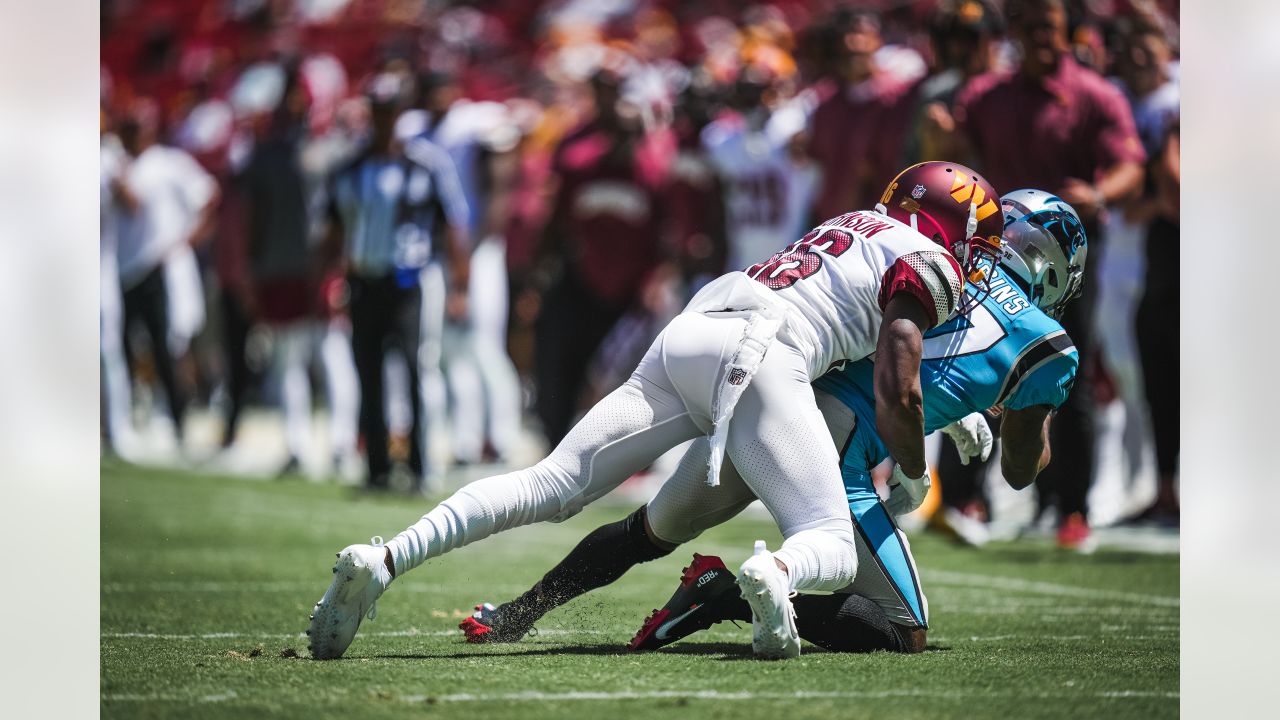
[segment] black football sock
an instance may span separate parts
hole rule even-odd
[[[527,592],[499,608],[500,615],[515,628],[525,630],[549,611],[587,592],[614,582],[634,565],[664,557],[674,550],[657,547],[649,538],[645,530],[645,507],[643,506],[623,520],[601,526],[591,532],[558,564]]]
[[[879,650],[906,652],[906,646],[883,609],[869,599],[855,594],[835,594],[831,595],[799,595],[793,598],[798,632],[802,638],[822,648],[836,652],[868,652]]]

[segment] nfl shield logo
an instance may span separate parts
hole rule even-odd
[[[918,200],[924,196],[926,192],[926,188],[921,184],[917,184],[913,189],[910,194],[912,198]]]
[[[728,379],[729,384],[736,385],[740,385],[745,379],[747,374],[745,370],[741,368],[733,368],[730,373]]]

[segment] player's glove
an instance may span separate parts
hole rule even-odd
[[[984,461],[990,456],[993,444],[993,435],[985,418],[982,413],[974,412],[940,430],[953,440],[959,452],[961,463],[966,466],[975,456]]]
[[[895,465],[893,472],[888,482],[889,496],[885,503],[888,510],[895,516],[899,516],[912,512],[920,506],[925,498],[931,485],[931,477],[927,465],[922,476],[918,478],[910,478],[902,471],[901,466]]]

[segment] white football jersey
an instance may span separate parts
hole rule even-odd
[[[786,319],[778,335],[802,351],[808,360],[811,380],[823,375],[835,362],[861,360],[875,351],[885,303],[896,293],[906,291],[918,299],[930,314],[931,326],[947,321],[957,310],[963,285],[959,266],[948,252],[908,226],[877,211],[857,211],[829,219],[784,250],[744,271],[753,281],[757,294],[768,294],[784,304]]]
[[[795,161],[788,151],[789,137],[776,133],[749,130],[740,118],[732,117],[712,122],[703,131],[702,142],[715,168],[723,179],[725,197],[729,268],[739,270],[785,247],[805,230],[806,215],[815,195],[819,172],[816,163]]]

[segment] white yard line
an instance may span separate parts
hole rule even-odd
[[[930,569],[923,569],[922,574],[926,590],[930,583],[946,586],[956,586],[1039,594],[1061,597],[1070,597],[1095,600],[1107,600],[1174,608],[1180,608],[1180,598],[1176,597],[1092,588],[1077,587],[1041,581],[1031,581],[1015,578]]]
[[[134,632],[104,632],[99,636],[103,639],[153,639],[189,641],[194,640],[229,639],[301,639],[306,637],[305,633],[285,634],[266,632],[216,632],[193,634],[156,633]],[[361,637],[446,637],[457,636],[460,640],[462,636],[461,630],[422,630],[411,628],[406,630],[390,631],[362,632]],[[577,629],[539,628],[536,635],[562,636],[586,634],[593,635],[620,634],[602,630]]]
[[[658,699],[756,700],[835,699],[878,699],[902,697],[917,697],[947,699],[1005,697],[1047,699],[1079,699],[1081,693],[1007,693],[977,692],[973,693],[921,690],[914,690],[856,691],[797,691],[788,693],[778,692],[724,691],[575,691],[556,693],[529,691],[517,693],[473,694],[468,693],[434,696],[412,695],[401,697],[406,702],[547,702]],[[1099,692],[1091,696],[1102,698],[1157,698],[1178,699],[1179,692],[1165,692],[1122,690]]]
[[[398,697],[401,701],[414,704],[441,702],[459,703],[474,702],[561,702],[675,699],[748,701],[755,700],[853,699],[881,699],[907,697],[946,699],[987,699],[993,697],[1025,698],[1046,700],[1090,697],[1108,699],[1179,699],[1179,692],[1116,690],[1087,693],[1011,693],[931,691],[926,689],[911,690],[825,691],[766,692],[701,690],[693,691],[571,691],[554,693],[531,691],[514,693],[422,695],[406,695]],[[234,690],[219,693],[198,695],[185,695],[173,693],[140,694],[136,693],[103,693],[100,697],[103,702],[177,702],[203,704],[232,701],[240,698]]]
[[[101,591],[106,594],[143,593],[245,593],[323,592],[324,586],[311,582],[261,582],[211,581],[199,582],[154,581],[150,582],[109,582],[101,585]],[[446,589],[441,584],[415,584],[397,585],[397,593],[421,593],[440,592]],[[493,585],[487,587],[492,594],[522,592],[527,587],[512,585]]]

